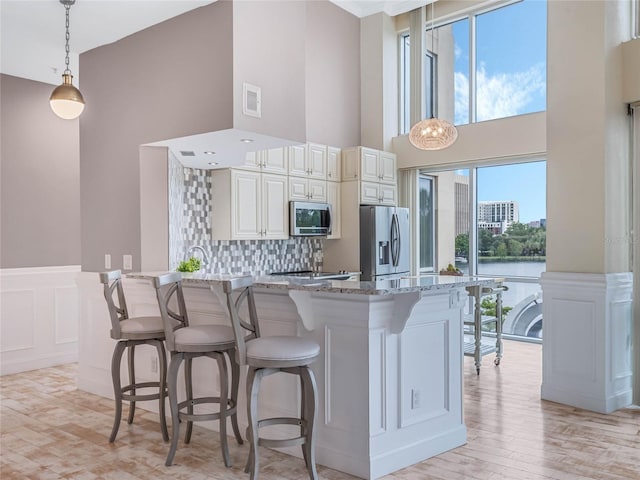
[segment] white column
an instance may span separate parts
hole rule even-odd
[[[610,412],[631,403],[631,325],[632,319],[630,257],[630,204],[629,119],[622,91],[623,62],[620,44],[630,36],[628,3],[621,0],[594,1],[548,2],[547,146],[547,272],[541,281],[544,295],[544,330],[542,398],[602,412]]]

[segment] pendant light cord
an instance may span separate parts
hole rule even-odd
[[[435,68],[436,66],[434,49],[435,47],[434,29],[435,11],[435,0],[430,4],[432,5],[431,24],[431,41],[432,47],[430,52],[431,64],[430,72],[431,80],[431,118],[437,118],[435,97],[436,93],[435,79]]]
[[[65,50],[66,54],[65,59],[65,63],[66,67],[64,73],[67,74],[71,74],[69,67],[69,55],[70,51],[69,42],[70,38],[69,27],[69,19],[71,3],[65,3],[64,6],[66,11],[65,34]]]

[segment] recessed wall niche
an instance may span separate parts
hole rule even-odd
[[[169,268],[175,271],[180,261],[184,260],[189,248],[193,246],[201,246],[206,252],[210,262],[202,268],[209,273],[221,273],[261,275],[276,271],[311,270],[313,252],[323,248],[323,238],[295,237],[284,240],[212,240],[212,229],[216,226],[211,224],[211,170],[189,168],[182,165],[173,154],[169,153],[168,171],[169,185]]]

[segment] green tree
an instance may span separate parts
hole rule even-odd
[[[508,254],[512,256],[520,256],[523,254],[524,244],[517,240],[513,239],[509,239],[507,242],[508,250]]]
[[[499,257],[504,257],[508,255],[508,249],[506,244],[504,241],[500,241],[496,247],[495,251],[495,255]]]
[[[456,256],[461,256],[468,257],[469,249],[469,234],[461,234],[455,237],[455,250]]]
[[[479,256],[492,256],[494,252],[494,247],[493,245],[494,241],[494,237],[492,233],[488,231],[483,229],[478,229],[478,242]]]

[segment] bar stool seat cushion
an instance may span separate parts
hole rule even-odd
[[[176,348],[177,351],[181,351],[183,348],[191,346],[191,347],[203,345],[222,344],[226,343],[235,344],[233,329],[230,326],[206,324],[208,325],[194,325],[178,329],[174,332]]]
[[[314,341],[309,339],[290,336],[272,336],[268,337],[260,337],[247,342],[246,349],[247,363],[252,366],[277,366],[279,363],[286,367],[288,364],[303,365],[309,364],[319,355],[320,349],[319,345]]]
[[[151,316],[147,317],[135,317],[120,321],[120,328],[122,333],[129,334],[136,333],[134,334],[145,333],[156,333],[161,334],[158,336],[164,337],[164,325],[161,317],[157,316]]]

